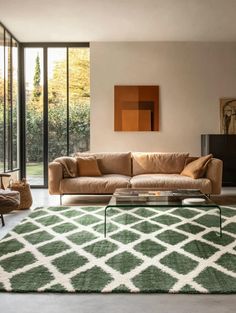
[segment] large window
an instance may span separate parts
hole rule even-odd
[[[25,74],[25,96],[26,118],[26,176],[32,185],[41,186],[47,186],[47,173],[48,163],[60,156],[72,155],[77,152],[89,151],[90,143],[90,94],[89,71],[89,47],[70,47],[66,46],[51,47],[38,45],[38,47],[25,47],[24,52]]]
[[[19,167],[19,100],[18,79],[18,46],[17,42],[13,39],[12,40],[12,110],[11,114],[12,118],[12,165],[13,169]]]
[[[0,29],[0,172],[3,172],[4,170],[4,104],[5,100],[4,91],[4,30],[1,26]]]
[[[43,65],[43,48],[29,48],[25,50],[25,106],[26,110],[25,115],[26,121],[25,125],[26,135],[25,133],[26,141],[25,153],[26,157],[26,174],[29,179],[31,184],[40,185],[44,185],[44,147],[43,143],[44,125],[43,121],[44,117],[43,94],[43,71],[42,73]]]
[[[68,89],[69,97],[69,110],[68,114],[69,120],[68,119],[69,128],[68,132],[69,136],[69,153],[70,155],[78,151],[89,151],[90,147],[90,86],[89,63],[89,50],[85,49],[69,48],[68,53],[68,67],[69,65],[68,81],[69,91]]]
[[[18,82],[18,43],[9,32],[5,30],[3,26],[0,25],[0,172],[5,171],[5,172],[19,169],[19,130],[18,124],[19,118]]]
[[[49,48],[48,51],[48,153],[49,161],[51,161],[57,157],[63,155],[67,155],[67,60],[67,48]]]
[[[26,177],[33,186],[47,186],[48,172],[48,163],[60,156],[72,155],[78,152],[90,151],[90,56],[88,43],[62,44],[36,44],[18,43],[12,34],[0,23],[0,172],[9,172],[21,169],[21,177]],[[21,92],[19,92],[19,77],[21,77],[20,86],[22,86]],[[19,76],[19,67],[21,70]]]

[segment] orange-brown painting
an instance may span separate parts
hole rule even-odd
[[[115,98],[115,120],[115,131],[159,131],[159,86],[115,86],[114,94]]]

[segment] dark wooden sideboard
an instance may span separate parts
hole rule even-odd
[[[223,162],[223,180],[222,182],[223,186],[236,186],[236,135],[211,134],[205,134],[201,136],[201,151],[202,155],[206,155],[212,153],[215,158],[220,158]]]

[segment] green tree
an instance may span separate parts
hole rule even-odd
[[[88,151],[90,143],[90,92],[89,69],[89,49],[70,49],[69,50],[69,117],[70,127],[69,131],[70,141],[69,153],[72,154],[78,151]],[[59,60],[54,63],[52,76],[48,81],[48,116],[49,122],[48,126],[49,134],[49,157],[50,161],[59,156],[67,154],[66,144],[67,132],[67,72],[66,74],[67,67],[66,60]],[[38,56],[35,61],[35,69],[33,87],[27,98],[27,112],[26,116],[27,120],[26,126],[27,146],[27,158],[28,162],[42,162],[42,144],[43,104],[43,98],[42,87],[40,77],[40,60]]]
[[[39,101],[40,95],[41,97],[41,92],[40,77],[41,73],[40,66],[40,62],[39,55],[37,55],[35,63],[35,68],[34,79],[33,83],[34,82],[33,86],[34,86],[33,92],[33,96],[35,101]]]

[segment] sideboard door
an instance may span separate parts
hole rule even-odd
[[[223,162],[223,180],[222,182],[223,186],[236,186],[236,135],[206,134],[201,136],[201,151],[202,155],[206,155],[212,153],[215,158],[220,158]]]

